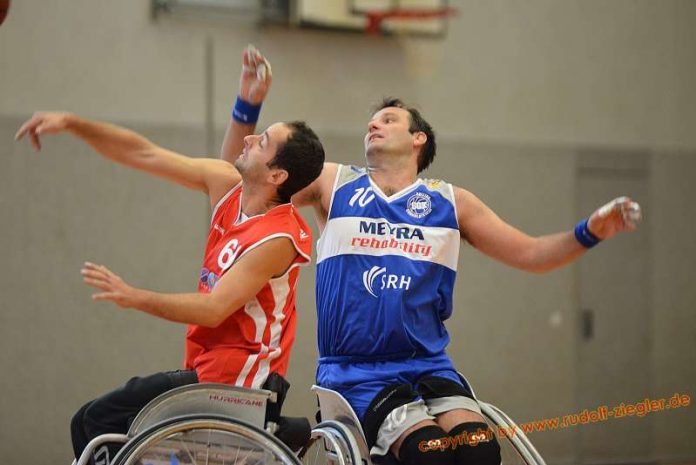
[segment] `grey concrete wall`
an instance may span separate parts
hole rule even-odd
[[[215,103],[213,115],[220,126],[226,122],[237,86],[239,53],[249,41],[261,47],[273,62],[276,78],[271,98],[264,111],[264,122],[299,116],[329,130],[363,130],[368,102],[387,93],[399,95],[421,104],[442,134],[487,140],[564,142],[685,147],[696,145],[696,136],[689,123],[696,119],[696,92],[690,84],[696,80],[696,30],[691,26],[696,18],[696,4],[689,0],[534,0],[525,2],[460,0],[451,2],[461,13],[450,21],[449,35],[444,41],[369,37],[354,34],[257,28],[250,24],[173,20],[151,21],[148,1],[73,0],[66,2],[15,1],[0,34],[0,114],[23,114],[38,108],[67,109],[112,120],[200,124],[205,114],[204,45],[208,36],[214,44],[215,68],[212,75]]]
[[[37,154],[25,144],[12,144],[12,134],[21,121],[2,119],[0,124],[3,143],[0,177],[0,208],[2,277],[0,287],[0,369],[4,374],[0,379],[0,450],[6,463],[19,463],[29,457],[38,463],[68,463],[70,454],[69,423],[73,412],[87,401],[123,383],[131,376],[182,366],[184,327],[91,301],[91,290],[82,284],[80,268],[85,259],[106,264],[129,281],[161,291],[188,292],[195,290],[206,233],[208,207],[203,195],[134,173],[104,160],[84,146],[64,136],[46,140],[43,152]],[[168,131],[144,128],[151,137],[185,152],[196,152],[201,140],[201,131],[176,129]]]
[[[692,404],[687,407],[661,412],[655,418],[655,455],[675,462],[692,460],[696,453],[696,443],[692,440],[696,429],[694,409],[696,378],[696,289],[693,284],[696,273],[696,241],[694,235],[693,203],[696,198],[696,159],[693,153],[664,153],[653,158],[652,166],[653,178],[652,187],[653,219],[652,226],[654,263],[653,268],[653,364],[654,368],[652,388],[656,396],[670,397],[675,393],[690,395]]]
[[[43,153],[36,154],[24,145],[6,144],[0,195],[3,221],[3,262],[0,367],[13,375],[2,378],[1,448],[8,457],[33,457],[40,462],[70,455],[67,426],[72,412],[87,400],[135,375],[181,365],[183,327],[89,300],[90,290],[81,284],[78,269],[84,259],[103,261],[135,284],[164,291],[186,291],[194,289],[209,211],[203,196],[109,164],[72,139],[62,137],[47,140]],[[543,275],[526,274],[499,265],[467,246],[462,251],[458,283],[455,292],[456,311],[447,325],[453,336],[450,352],[458,367],[470,378],[480,396],[499,405],[521,422],[561,416],[595,406],[578,404],[575,387],[578,325],[574,267]],[[533,234],[567,229],[578,217],[574,209],[574,158],[570,149],[490,146],[443,140],[436,165],[427,175],[447,178],[474,191],[507,221]],[[688,393],[693,381],[692,297],[682,281],[690,278],[694,255],[688,233],[691,217],[682,213],[693,196],[688,185],[692,155],[654,156],[653,210],[646,212],[655,237],[669,236],[673,240],[656,242],[654,280],[654,384],[646,396],[663,397],[674,392]],[[287,414],[309,415],[316,405],[308,389],[315,373],[312,362],[316,357],[313,266],[302,275],[298,297],[298,336],[288,377],[293,385]],[[694,455],[688,436],[694,425],[689,408],[660,414],[655,429],[654,457],[685,460]],[[577,428],[534,434],[532,438],[551,463],[574,463]],[[143,128],[155,140],[185,153],[196,153],[203,144],[201,131]],[[328,135],[323,139],[332,158],[360,163],[358,134],[353,137]],[[4,119],[2,134],[7,141],[20,121]],[[30,442],[36,436],[50,438],[50,447],[38,449]]]

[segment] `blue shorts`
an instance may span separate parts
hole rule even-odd
[[[369,405],[378,393],[388,385],[397,384],[410,384],[415,391],[417,381],[424,376],[440,376],[451,380],[469,389],[462,381],[448,356],[444,353],[434,356],[375,362],[319,362],[317,370],[317,385],[337,391],[346,399],[355,411],[360,421],[364,421],[364,415]]]

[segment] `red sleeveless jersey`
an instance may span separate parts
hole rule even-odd
[[[262,215],[252,217],[242,221],[241,198],[243,187],[241,182],[220,200],[214,210],[197,292],[211,293],[220,278],[234,263],[251,250],[269,240],[280,237],[289,237],[299,254],[285,274],[268,282],[253,299],[237,310],[215,329],[193,324],[188,326],[186,338],[185,369],[195,369],[200,382],[217,382],[255,388],[260,388],[271,371],[285,376],[288,366],[291,347],[295,337],[296,316],[295,311],[296,284],[299,274],[299,265],[309,264],[311,253],[311,231],[294,206],[287,204],[277,206]]]

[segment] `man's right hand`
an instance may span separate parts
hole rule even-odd
[[[267,59],[253,46],[249,45],[243,52],[242,61],[242,70],[240,78],[240,84],[239,95],[244,101],[257,106],[263,102],[267,94],[271,84],[272,78],[271,66]]]
[[[63,112],[36,112],[32,117],[21,126],[15,136],[15,140],[19,140],[28,134],[32,145],[37,151],[41,149],[41,144],[39,136],[42,134],[55,134],[66,130],[70,122],[74,117],[74,114]]]

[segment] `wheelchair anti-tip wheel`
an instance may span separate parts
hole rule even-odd
[[[124,446],[114,458],[112,465],[261,465],[300,465],[299,461],[289,448],[272,435],[250,424],[224,416],[199,414],[173,418],[154,425],[136,436]]]

